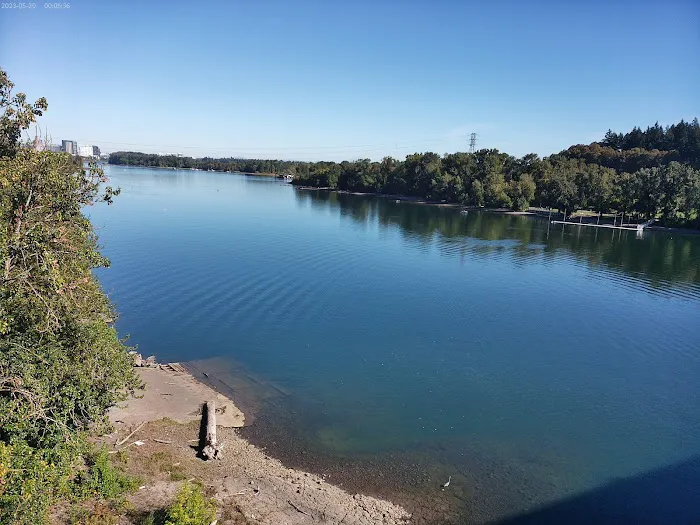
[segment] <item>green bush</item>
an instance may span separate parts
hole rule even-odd
[[[33,525],[46,521],[48,507],[59,499],[76,502],[88,500],[109,502],[109,506],[121,505],[123,494],[137,487],[138,481],[126,475],[113,465],[105,449],[91,450],[88,444],[80,447],[62,445],[51,449],[35,449],[22,442],[11,445],[0,442],[0,524]]]
[[[205,497],[199,485],[186,483],[179,491],[174,502],[167,510],[166,514],[165,525],[210,525],[216,518],[216,507],[213,501]]]
[[[51,450],[35,449],[22,442],[10,445],[0,442],[0,523],[5,524],[29,525],[44,522],[49,504],[56,498],[70,494],[71,479],[73,463],[69,460],[70,450],[61,447]]]
[[[124,473],[112,463],[106,450],[102,448],[87,454],[87,463],[88,469],[83,472],[77,481],[77,488],[83,498],[93,498],[117,501],[127,492],[135,490],[138,486],[138,480]]]

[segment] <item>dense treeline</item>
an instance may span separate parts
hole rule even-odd
[[[108,264],[98,251],[94,230],[81,210],[100,201],[110,202],[115,192],[103,186],[107,179],[95,164],[88,168],[68,154],[34,150],[19,143],[20,134],[48,107],[44,98],[30,105],[23,94],[11,95],[13,85],[0,69],[0,254],[0,523],[27,524],[46,523],[48,508],[59,500],[74,502],[87,498],[109,498],[130,484],[125,478],[111,468],[105,452],[96,453],[87,437],[107,424],[106,411],[138,384],[132,361],[114,329],[114,310],[91,270]]]
[[[691,164],[700,169],[700,126],[696,117],[691,123],[682,120],[678,123],[664,128],[657,123],[643,131],[637,127],[627,134],[616,133],[609,129],[600,145],[619,150],[632,150],[637,149],[646,150],[675,151],[680,162]]]
[[[674,161],[690,165],[700,170],[700,126],[696,118],[690,123],[683,121],[664,128],[657,123],[643,131],[637,127],[627,134],[617,133],[609,130],[602,141],[588,146],[579,145],[571,147],[563,153],[566,157],[582,159],[587,162],[613,168],[620,172],[633,173],[643,168],[660,167]]]
[[[110,154],[108,163],[119,165],[153,167],[163,167],[185,169],[195,169],[221,171],[229,171],[245,173],[264,173],[277,174],[286,173],[293,169],[299,163],[292,161],[287,161],[260,159],[242,159],[228,158],[216,159],[207,157],[201,158],[195,158],[176,155],[162,155],[120,151]]]
[[[524,210],[531,206],[550,207],[569,212],[584,209],[600,212],[623,212],[638,219],[656,218],[664,224],[700,227],[700,125],[695,118],[691,123],[682,122],[663,128],[657,124],[643,131],[637,127],[625,135],[608,131],[600,143],[574,146],[558,154],[545,158],[532,154],[517,158],[494,149],[486,149],[473,153],[454,153],[441,156],[432,152],[411,154],[402,161],[389,157],[377,162],[364,159],[348,162],[301,162],[264,160],[192,158],[118,151],[110,156],[110,164],[191,168],[229,171],[283,173],[292,174],[295,184],[351,191],[411,196],[435,201],[455,203],[471,206]]]

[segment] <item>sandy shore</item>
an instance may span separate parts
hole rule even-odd
[[[161,509],[168,505],[184,480],[195,479],[202,483],[206,492],[217,501],[219,524],[249,523],[279,525],[330,523],[395,525],[409,522],[409,514],[399,506],[373,497],[349,493],[327,482],[324,477],[288,468],[238,435],[237,428],[243,426],[245,417],[233,402],[195,379],[180,366],[173,364],[150,368],[138,368],[139,374],[147,386],[141,397],[122,403],[110,411],[110,418],[117,431],[104,439],[113,447],[135,429],[140,429],[117,449],[126,451],[126,470],[145,479],[144,486],[129,498],[134,511],[122,523],[138,523],[148,512]],[[223,460],[203,461],[197,457],[197,445],[201,407],[204,401],[217,399],[218,440],[224,443]]]

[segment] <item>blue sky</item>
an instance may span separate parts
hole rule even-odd
[[[519,156],[533,151],[542,155],[601,138],[606,130],[627,131],[636,125],[665,124],[700,116],[700,1],[498,1],[328,0],[200,2],[70,1],[68,9],[47,9],[38,1],[35,9],[1,9],[0,14],[0,63],[20,90],[32,97],[46,96],[50,108],[40,122],[56,142],[64,138],[101,146],[106,152],[122,149],[195,155],[338,160],[391,155],[402,158],[413,151],[466,151],[469,132],[479,133],[478,147],[494,147]]]

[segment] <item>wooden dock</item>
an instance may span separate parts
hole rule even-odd
[[[646,227],[642,224],[633,227],[627,226],[618,226],[602,224],[597,224],[577,222],[563,221],[558,221],[554,220],[556,221],[551,221],[552,224],[558,224],[579,226],[583,226],[601,228],[622,230],[637,231],[642,231]]]

